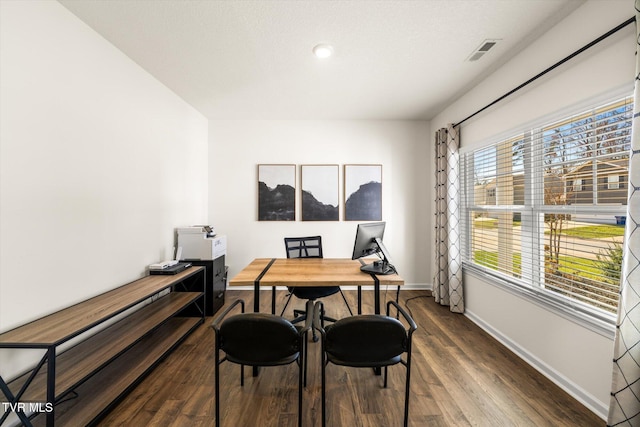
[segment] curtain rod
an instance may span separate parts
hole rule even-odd
[[[579,49],[546,69],[490,103],[465,118],[459,122],[453,125],[454,127],[459,125],[494,105],[541,77],[568,61],[588,49],[630,24],[635,22],[636,18],[632,17],[626,21]]]

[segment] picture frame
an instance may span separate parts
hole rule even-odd
[[[382,221],[382,164],[349,164],[344,166],[344,217],[346,221]]]
[[[339,165],[335,164],[322,164],[320,165],[301,165],[301,216],[302,221],[339,221]]]
[[[296,217],[296,165],[292,164],[259,164],[257,169],[258,183],[258,221],[295,221]]]

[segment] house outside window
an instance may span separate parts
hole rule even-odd
[[[627,194],[624,183],[628,178],[628,169],[633,105],[630,97],[527,130],[480,149],[462,153],[461,160],[463,215],[463,263],[468,271],[491,276],[518,292],[525,293],[554,308],[576,313],[582,318],[614,324],[618,301],[624,230],[618,218],[626,216]],[[489,197],[476,197],[473,192],[493,189],[495,198],[488,204]]]

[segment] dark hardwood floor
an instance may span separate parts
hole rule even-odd
[[[602,420],[463,316],[451,313],[448,309],[435,304],[428,291],[401,291],[400,304],[408,308],[419,327],[414,336],[409,426],[605,426]],[[209,326],[211,318],[168,357],[101,421],[100,426],[214,426],[214,332]],[[263,368],[258,377],[252,377],[250,368],[245,370],[245,386],[240,387],[239,366],[226,362],[221,365],[221,424],[226,427],[253,426],[294,427],[297,422],[297,365]],[[377,427],[402,425],[405,369],[400,365],[389,367],[389,384],[387,389],[382,388],[382,377],[373,375],[370,369],[347,368],[329,365],[327,369],[327,425],[333,427]],[[303,395],[303,424],[308,427],[321,425],[319,343],[310,342],[308,383]],[[339,317],[349,314],[340,295],[324,299],[328,316]],[[226,293],[227,304],[238,298],[244,299],[248,310],[252,309],[253,291],[230,291]],[[364,291],[363,312],[372,312],[372,292]],[[262,291],[262,311],[270,312],[270,291]],[[285,315],[291,316],[293,306],[304,309],[304,302],[293,299]],[[356,308],[356,291],[345,291],[351,307]],[[282,307],[286,292],[278,292],[278,307]],[[390,290],[383,296],[387,299],[395,299],[395,290]]]

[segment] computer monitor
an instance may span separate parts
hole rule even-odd
[[[386,222],[376,222],[374,223],[368,223],[358,224],[352,257],[352,259],[359,259],[362,265],[361,271],[369,273],[380,274],[392,274],[396,272],[391,262],[390,256],[382,241],[385,229]],[[380,261],[376,261],[367,265],[361,258],[376,255],[381,258]]]

